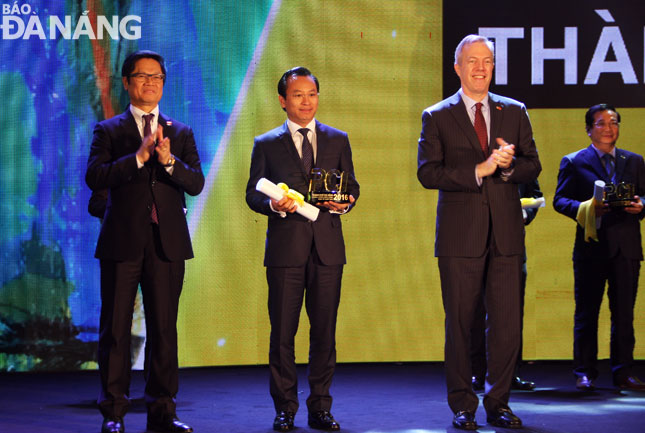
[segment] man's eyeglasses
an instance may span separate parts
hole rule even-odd
[[[603,121],[599,121],[595,123],[593,123],[594,128],[595,127],[600,129],[604,129],[608,124],[611,128],[618,128],[620,123],[617,121],[612,121],[608,123],[607,123]]]
[[[146,82],[149,80],[153,83],[159,83],[163,82],[165,78],[165,74],[154,74],[138,73],[134,73],[136,74],[131,74],[129,77],[135,80],[135,82],[142,83]]]

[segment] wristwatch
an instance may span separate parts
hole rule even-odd
[[[171,153],[170,158],[166,164],[164,164],[164,167],[170,167],[174,166],[176,160],[174,156]]]

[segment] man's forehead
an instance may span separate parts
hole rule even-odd
[[[604,110],[596,113],[595,114],[594,118],[602,117],[606,115],[613,117],[617,117],[617,113],[612,110]]]
[[[134,70],[139,69],[145,68],[148,69],[155,68],[161,70],[161,66],[160,66],[159,62],[154,59],[150,58],[142,58],[138,60],[137,60],[134,66]]]
[[[316,89],[315,82],[311,76],[304,76],[292,75],[287,81],[287,90],[307,90],[311,88]]]
[[[492,57],[493,54],[488,45],[483,42],[473,42],[473,43],[465,45],[462,50],[462,54],[467,53],[468,57],[480,56],[483,57]]]

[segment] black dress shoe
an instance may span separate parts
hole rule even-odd
[[[102,424],[101,433],[123,433],[125,430],[124,425],[123,418],[119,417],[105,417]]]
[[[585,375],[582,376],[577,378],[576,383],[576,388],[580,390],[587,391],[593,391],[595,388],[594,380]]]
[[[497,427],[508,428],[513,429],[517,429],[522,427],[522,423],[520,418],[513,414],[509,408],[501,408],[494,412],[487,414],[487,423]]]
[[[308,417],[308,425],[315,429],[325,430],[336,431],[340,430],[340,426],[338,422],[334,419],[333,415],[329,411],[323,410],[321,411],[309,412]]]
[[[645,383],[641,381],[638,377],[634,376],[629,376],[622,380],[618,381],[615,383],[619,388],[628,390],[639,391],[645,391]]]
[[[531,381],[525,381],[520,378],[520,377],[517,376],[513,378],[512,383],[512,389],[519,390],[533,390],[535,387],[535,383]]]
[[[474,413],[467,411],[458,411],[454,416],[452,423],[454,427],[464,430],[476,430],[478,427],[475,417]]]
[[[277,413],[273,423],[273,430],[283,432],[291,431],[294,427],[294,421],[295,413],[288,411],[281,411]]]
[[[472,376],[472,389],[475,391],[480,391],[484,389],[484,377]]]
[[[156,432],[173,433],[193,433],[193,428],[184,423],[179,420],[175,414],[169,415],[159,419],[148,417],[147,424],[147,430]]]

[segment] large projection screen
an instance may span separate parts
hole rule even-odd
[[[503,17],[488,15],[476,8],[446,6],[440,1],[322,1],[311,0],[154,2],[92,1],[37,1],[3,4],[0,61],[0,256],[0,371],[94,368],[100,301],[98,260],[92,257],[101,223],[86,212],[90,192],[83,180],[94,124],[123,111],[128,103],[119,78],[124,56],[137,49],[152,49],[166,57],[168,74],[160,111],[193,127],[206,178],[203,194],[188,200],[188,218],[196,257],[188,262],[178,321],[180,366],[267,364],[269,337],[266,281],[263,260],[266,217],[249,210],[244,199],[253,138],[286,121],[275,90],[282,72],[296,65],[308,67],[321,80],[317,120],[348,132],[361,193],[356,208],[342,218],[347,255],[337,329],[338,362],[443,361],[444,317],[434,243],[437,191],[424,190],[416,179],[417,146],[423,109],[455,92],[459,85],[452,69],[454,48],[462,35],[481,32],[498,42],[497,57],[506,75],[496,75],[490,91],[526,101],[543,169],[539,181],[547,203],[527,230],[528,279],[524,320],[524,359],[571,359],[574,313],[572,254],[575,222],[553,211],[552,202],[561,157],[588,145],[583,116],[590,103],[615,103],[622,117],[618,146],[642,154],[645,150],[642,122],[645,117],[645,19],[629,12],[639,2],[622,2],[609,9],[594,1],[569,6],[557,2],[558,18],[545,14],[556,2],[532,6],[506,1],[493,2],[506,11]],[[635,309],[636,358],[645,359],[645,301],[639,296]],[[599,358],[609,357],[609,312],[605,298],[599,324]],[[133,328],[136,365],[142,366],[143,314],[138,299]],[[303,309],[296,345],[298,363],[308,361],[308,321]]]

